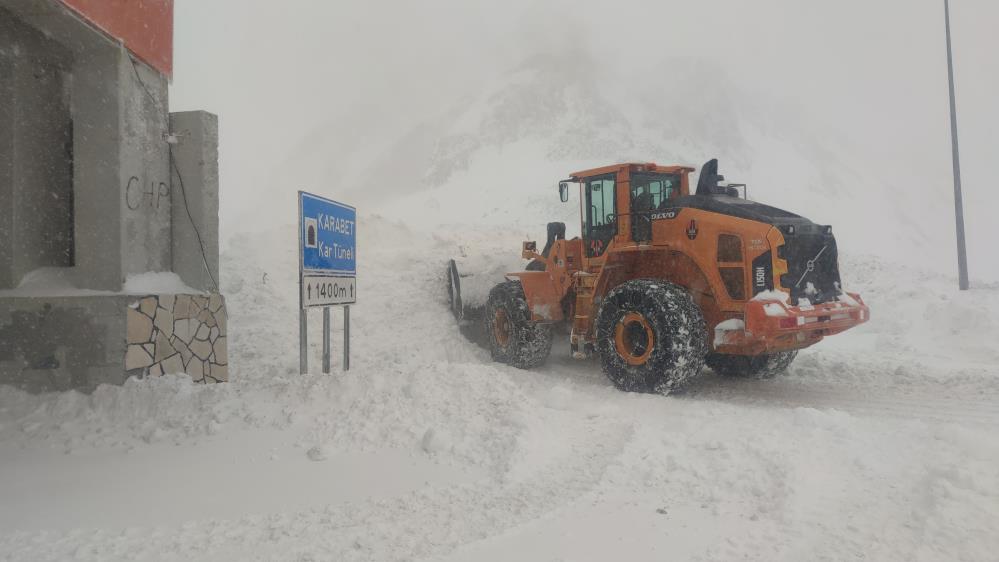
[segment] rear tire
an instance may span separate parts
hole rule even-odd
[[[624,391],[668,393],[679,388],[702,369],[707,351],[706,328],[702,313],[687,292],[677,285],[656,279],[639,279],[627,282],[613,289],[603,300],[596,319],[596,346],[604,372],[616,387]]]
[[[797,350],[752,356],[732,355],[713,353],[709,354],[706,359],[706,364],[716,373],[723,376],[740,377],[771,378],[785,371],[798,354]]]
[[[552,345],[552,334],[550,325],[531,322],[531,315],[521,283],[517,281],[507,281],[497,285],[491,290],[487,303],[484,318],[484,326],[491,355],[495,361],[508,364],[521,369],[527,369],[540,365],[548,358]]]

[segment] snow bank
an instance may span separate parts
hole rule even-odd
[[[0,290],[0,297],[43,297],[66,296],[94,296],[124,294],[198,294],[203,293],[186,285],[175,272],[149,272],[127,276],[121,292],[79,289],[74,282],[74,272],[73,268],[46,267],[34,270],[25,275],[16,290]]]
[[[127,294],[199,294],[203,292],[192,288],[185,284],[177,274],[172,272],[147,272],[145,273],[129,275],[124,283],[123,292]]]
[[[73,272],[72,268],[44,267],[33,270],[24,276],[16,289],[0,290],[0,297],[39,297],[62,296],[90,296],[115,294],[108,291],[102,291],[77,288],[73,280]]]

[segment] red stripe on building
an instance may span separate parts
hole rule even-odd
[[[168,77],[172,77],[173,33],[173,0],[60,0],[67,6],[112,37],[119,40],[140,59]]]

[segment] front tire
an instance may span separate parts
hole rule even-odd
[[[706,328],[702,313],[687,292],[677,285],[656,279],[639,279],[624,283],[612,290],[603,300],[596,319],[596,345],[604,372],[617,388],[626,391],[668,393],[679,388],[702,369],[707,351]]]
[[[722,376],[762,378],[771,378],[785,371],[797,355],[797,350],[751,356],[731,355],[712,353],[707,356],[706,363],[714,372]]]
[[[532,322],[531,315],[521,283],[517,281],[506,281],[495,286],[491,291],[487,302],[484,319],[486,335],[492,357],[495,361],[508,364],[521,369],[528,369],[540,365],[548,358],[552,345],[552,334],[550,325]]]

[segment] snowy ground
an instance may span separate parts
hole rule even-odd
[[[562,344],[545,367],[527,373],[491,363],[486,352],[461,337],[445,307],[441,265],[463,242],[467,252],[519,252],[519,237],[481,229],[472,233],[424,234],[375,216],[366,216],[361,230],[360,303],[352,310],[353,360],[349,373],[298,375],[293,227],[234,240],[223,259],[224,287],[230,306],[232,383],[204,387],[175,376],[100,388],[92,394],[64,393],[38,396],[0,387],[0,559],[5,560],[830,560],[996,560],[999,543],[999,286],[958,294],[954,281],[869,258],[844,257],[847,286],[862,293],[872,309],[872,322],[804,351],[785,376],[769,381],[720,379],[708,370],[684,393],[668,397],[620,393],[603,377],[596,362],[574,362]],[[318,371],[318,314],[313,317],[313,371]]]

